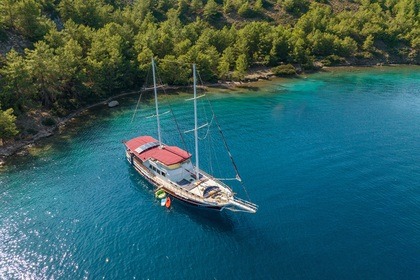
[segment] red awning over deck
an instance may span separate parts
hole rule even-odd
[[[126,142],[125,144],[127,148],[143,161],[150,159],[154,159],[166,165],[170,165],[175,164],[182,162],[191,157],[191,154],[175,146],[166,146],[164,145],[161,149],[157,144],[157,140],[150,136],[139,136],[141,137],[134,138]],[[153,145],[154,142],[157,145]],[[150,148],[147,146],[151,146]]]

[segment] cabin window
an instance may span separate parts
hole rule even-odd
[[[166,176],[166,173],[164,172],[161,173],[163,174],[161,175]]]

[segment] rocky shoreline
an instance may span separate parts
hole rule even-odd
[[[40,140],[49,137],[53,135],[61,128],[62,128],[69,122],[88,110],[95,107],[101,106],[105,106],[111,101],[115,99],[134,94],[138,93],[140,91],[130,91],[132,92],[127,92],[116,95],[105,100],[88,106],[80,109],[72,113],[65,117],[61,118],[55,118],[55,125],[47,126],[43,125],[36,134],[31,137],[25,138],[27,139],[16,140],[6,143],[0,147],[0,166],[4,165],[8,157],[18,154],[19,155],[25,155],[28,153],[27,149],[31,147],[35,144]]]
[[[119,98],[126,96],[137,94],[142,91],[149,91],[153,89],[148,88],[140,91],[135,91],[125,92],[111,97],[105,100],[80,109],[63,118],[55,118],[55,124],[51,126],[47,126],[43,125],[36,134],[26,138],[27,139],[15,140],[4,143],[4,145],[0,146],[0,166],[5,165],[8,157],[15,155],[21,155],[23,156],[28,154],[28,149],[34,145],[40,140],[54,135],[59,129],[64,127],[67,123],[93,107],[103,106],[107,106],[108,103]],[[275,77],[274,73],[269,68],[259,68],[251,71],[245,76],[243,80],[239,82],[229,81],[220,81],[217,83],[209,84],[202,87],[206,89],[211,88],[217,88],[232,89],[246,85],[253,82],[264,81],[268,81]],[[349,65],[343,66],[323,67],[319,69],[325,71],[330,71],[334,69],[347,69],[350,67],[363,67],[382,66],[384,65],[379,63],[372,65]],[[165,86],[165,91],[175,91],[185,89],[185,86]],[[304,74],[308,74],[320,71],[303,72],[298,69],[298,73]],[[404,66],[404,64],[387,64],[387,66]],[[297,75],[299,78],[300,74]]]

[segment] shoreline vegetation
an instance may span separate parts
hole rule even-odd
[[[4,0],[0,6],[0,158],[14,154],[23,147],[51,135],[75,116],[87,109],[131,92],[136,92],[144,85],[150,87],[150,58],[154,56],[163,78],[158,77],[159,84],[168,84],[173,90],[190,84],[190,62],[196,62],[201,83],[209,87],[239,87],[244,83],[270,79],[275,76],[286,77],[319,71],[331,66],[349,66],[407,64],[420,65],[420,3],[415,0],[132,0],[28,0],[24,1]]]

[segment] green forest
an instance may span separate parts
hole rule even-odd
[[[290,64],[302,70],[313,70],[319,62],[325,65],[364,63],[374,61],[418,64],[420,53],[419,0],[243,0],[1,0],[0,8],[0,139],[12,138],[22,132],[16,125],[16,116],[28,115],[31,110],[46,110],[53,116],[62,117],[86,105],[121,92],[141,88],[148,74],[151,56],[156,59],[164,84],[182,85],[190,83],[190,63],[195,62],[204,82],[215,82],[219,80],[242,80],[250,69],[257,67],[269,68]]]

